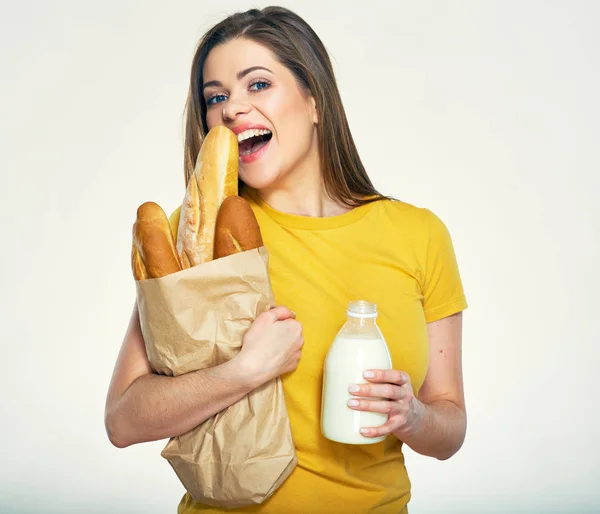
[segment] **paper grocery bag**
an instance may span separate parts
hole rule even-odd
[[[257,316],[275,305],[268,273],[268,254],[264,246],[258,249],[231,255],[160,278],[136,281],[138,309],[148,357],[153,367],[158,373],[175,376],[220,364],[234,357],[240,350],[243,335]],[[189,432],[171,439],[161,453],[171,465],[186,489],[197,502],[228,508],[260,503],[269,497],[292,472],[297,462],[281,381],[275,378]]]

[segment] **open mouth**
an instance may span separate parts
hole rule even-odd
[[[272,137],[272,132],[266,129],[251,129],[238,134],[239,150],[239,156],[247,156],[255,153],[264,147]]]

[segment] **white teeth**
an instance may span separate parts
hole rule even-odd
[[[257,136],[262,135],[270,134],[272,132],[270,130],[262,129],[249,129],[237,135],[238,141],[240,143],[245,140],[249,138]]]

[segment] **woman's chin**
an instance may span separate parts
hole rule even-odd
[[[246,174],[242,169],[240,169],[239,176],[240,180],[247,186],[253,189],[258,190],[267,189],[271,187],[275,184],[277,178],[277,174],[265,174],[260,172],[260,170],[256,170],[251,173]]]

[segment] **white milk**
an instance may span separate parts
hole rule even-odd
[[[361,374],[368,369],[392,369],[391,357],[385,341],[376,323],[377,310],[375,304],[362,301],[349,303],[347,321],[338,333],[331,346],[326,358],[324,368],[321,425],[323,435],[334,441],[349,444],[370,444],[382,441],[385,437],[366,437],[360,434],[360,428],[381,426],[388,420],[388,414],[353,410],[346,404],[353,396],[347,389],[352,384],[367,383]],[[368,398],[374,400],[378,398]]]

